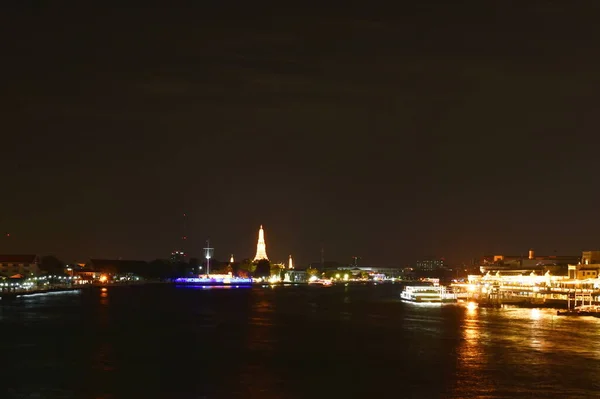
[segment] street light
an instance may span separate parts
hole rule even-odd
[[[211,249],[210,244],[208,239],[206,242],[206,247],[204,248],[204,252],[207,263],[206,266],[206,274],[209,275],[210,273],[210,258],[213,256],[214,248],[212,248]]]

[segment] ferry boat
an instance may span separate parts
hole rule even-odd
[[[456,294],[448,290],[443,286],[406,286],[400,295],[402,300],[413,302],[430,303],[453,303],[457,302]]]
[[[309,280],[308,284],[313,285],[332,286],[333,282],[331,279],[311,279],[313,280]]]
[[[229,274],[212,274],[210,275],[200,275],[197,277],[181,278],[177,278],[172,281],[178,285],[204,285],[209,286],[213,285],[217,286],[224,285],[231,285],[235,286],[244,285],[250,285],[254,282],[252,278],[248,278],[236,277]]]

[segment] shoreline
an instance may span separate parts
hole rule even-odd
[[[7,291],[0,292],[0,300],[14,299],[20,297],[54,293],[89,290],[94,288],[113,287],[126,287],[147,285],[154,284],[173,284],[169,281],[136,281],[138,282],[115,283],[111,283],[107,284],[103,283],[85,284],[66,287],[59,287],[35,289],[31,290]]]
[[[65,287],[63,288],[53,288],[36,290],[24,291],[20,291],[4,292],[0,293],[0,300],[7,300],[16,299],[20,297],[39,295],[46,294],[54,293],[69,292],[80,291],[86,287]]]
[[[91,290],[89,289],[100,288],[133,287],[151,285],[168,285],[186,287],[200,286],[223,287],[243,287],[247,288],[269,286],[289,287],[294,286],[325,288],[347,285],[356,286],[374,286],[387,284],[383,283],[355,282],[336,283],[331,286],[323,286],[319,284],[311,284],[307,282],[291,282],[263,283],[249,283],[251,284],[238,283],[226,284],[218,282],[196,283],[185,283],[173,281],[157,280],[146,280],[144,281],[88,284],[70,287],[60,287],[23,291],[12,291],[0,292],[0,301],[5,300],[11,300],[23,297],[45,294]],[[504,308],[505,306],[523,308],[555,309],[560,310],[568,309],[567,302],[558,300],[550,300],[542,302],[533,302],[528,301],[505,303],[491,303],[487,301],[470,301],[477,303],[478,307],[483,308]]]

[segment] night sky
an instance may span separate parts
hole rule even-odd
[[[362,1],[358,7],[293,6],[288,3],[206,1],[198,8],[103,9],[37,6],[6,9],[0,13],[2,91],[0,230],[12,234],[0,240],[0,252],[53,254],[67,261],[84,261],[92,257],[136,259],[167,258],[182,234],[182,213],[188,213],[188,252],[198,257],[208,236],[219,259],[253,257],[259,224],[265,225],[268,254],[273,261],[284,261],[290,253],[301,264],[319,260],[322,245],[326,259],[349,263],[354,254],[365,264],[404,265],[424,256],[444,256],[451,262],[465,262],[484,253],[524,254],[532,246],[538,253],[577,254],[583,249],[600,249],[599,211],[600,53],[600,2],[594,1],[437,1],[392,2],[389,8]]]

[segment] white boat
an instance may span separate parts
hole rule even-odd
[[[309,280],[308,284],[314,285],[331,286],[333,283],[334,282],[330,279],[312,279],[314,280]]]
[[[457,302],[456,294],[448,290],[443,286],[406,286],[400,295],[402,300],[414,302],[433,303],[452,303]]]

